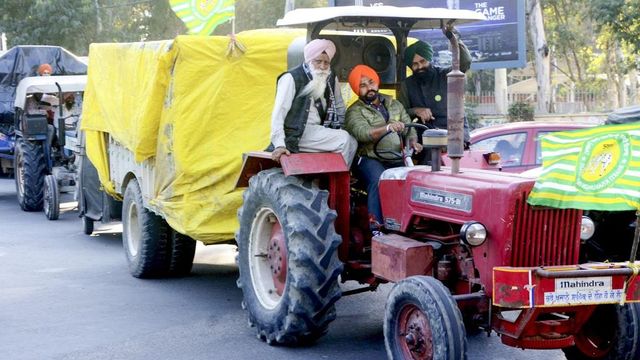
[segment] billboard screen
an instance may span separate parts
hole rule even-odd
[[[526,63],[526,50],[525,15],[524,0],[489,0],[485,1],[469,0],[331,0],[330,5],[335,6],[348,6],[352,5],[375,6],[387,5],[403,7],[416,6],[427,8],[447,8],[473,10],[484,14],[488,20],[470,24],[456,26],[463,41],[467,46],[473,58],[472,69],[488,69],[524,67]],[[439,29],[431,30],[413,31],[409,35],[429,43],[434,47],[434,63],[444,66],[450,64],[451,54],[448,48],[448,41]]]

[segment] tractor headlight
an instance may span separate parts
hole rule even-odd
[[[484,225],[478,222],[466,222],[462,227],[460,233],[461,240],[465,243],[472,246],[478,246],[482,244],[486,240],[487,236],[487,231]]]
[[[595,224],[592,219],[587,216],[582,216],[581,224],[580,229],[580,236],[581,240],[587,240],[591,238],[594,234],[595,230]]]

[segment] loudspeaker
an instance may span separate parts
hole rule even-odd
[[[396,66],[395,47],[387,36],[365,34],[357,35],[321,34],[320,38],[332,40],[336,46],[337,51],[332,61],[332,68],[341,82],[347,82],[350,70],[357,65],[364,64],[374,69],[380,77],[381,84],[394,84],[396,81]],[[304,61],[303,54],[303,50],[305,42],[304,38],[298,38],[293,41],[289,47],[288,52],[288,67],[292,68],[298,65]]]

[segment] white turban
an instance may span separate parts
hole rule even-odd
[[[307,44],[304,48],[304,58],[305,62],[309,62],[319,56],[324,52],[329,56],[330,60],[332,59],[336,52],[336,48],[333,42],[329,40],[323,39],[315,39]]]

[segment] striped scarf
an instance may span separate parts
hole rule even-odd
[[[342,128],[344,124],[344,116],[340,116],[337,112],[334,90],[330,81],[335,75],[331,71],[327,78],[327,82],[325,90],[324,97],[326,100],[326,107],[322,105],[321,99],[317,99],[314,104],[318,111],[324,127],[336,129]],[[313,75],[307,63],[303,63],[303,68],[309,80],[313,79]]]

